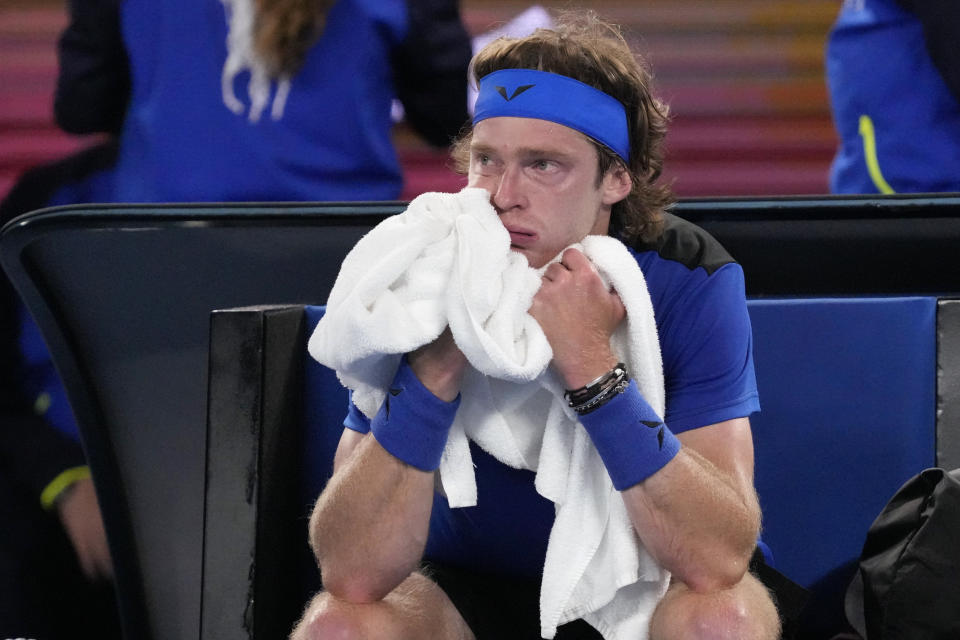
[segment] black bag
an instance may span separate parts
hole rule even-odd
[[[930,468],[914,477],[898,490],[869,529],[860,559],[859,570],[846,594],[845,607],[848,621],[866,640],[924,640],[960,638],[960,469],[949,472],[939,468]]]

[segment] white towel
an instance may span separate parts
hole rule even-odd
[[[541,281],[542,270],[531,269],[522,255],[510,251],[509,235],[500,222],[485,190],[468,188],[457,194],[426,193],[413,200],[405,212],[387,219],[366,235],[346,257],[327,303],[327,311],[307,344],[313,358],[335,370],[361,411],[371,418],[378,411],[402,355],[434,340],[449,324],[454,339],[470,363],[463,382],[461,402],[441,461],[440,478],[451,508],[476,505],[476,486],[468,440],[472,441],[507,465],[536,471],[536,491],[556,504],[556,519],[550,534],[541,589],[541,634],[552,639],[559,624],[583,617],[609,640],[646,639],[650,615],[668,586],[669,576],[639,543],[623,503],[589,437],[563,399],[563,387],[548,366],[553,354],[541,328],[527,312]],[[628,317],[611,338],[615,353],[620,354],[650,405],[663,416],[664,398],[661,358],[652,308],[641,271],[625,246],[610,237],[590,236],[577,245],[624,301]]]

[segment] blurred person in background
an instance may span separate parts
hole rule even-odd
[[[830,188],[833,193],[904,193],[960,191],[960,46],[960,5],[952,0],[846,0],[830,35],[826,59],[828,82],[833,112],[840,143],[830,174]]]
[[[68,133],[116,135],[116,143],[92,158],[67,159],[67,170],[24,177],[30,188],[20,185],[19,208],[85,202],[298,201],[386,200],[398,198],[404,181],[392,139],[391,104],[398,98],[410,126],[430,144],[445,148],[468,120],[466,74],[472,47],[455,0],[223,0],[148,2],[144,0],[70,0],[70,22],[59,43],[60,68],[55,101],[56,123]]]

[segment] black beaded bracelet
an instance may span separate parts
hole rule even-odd
[[[601,375],[586,385],[575,390],[568,390],[563,394],[568,401],[568,405],[572,407],[588,400],[595,396],[606,386],[613,380],[621,375],[626,373],[625,364],[621,362],[616,365],[613,369]]]
[[[614,386],[607,390],[601,395],[587,403],[573,407],[577,414],[582,416],[590,413],[602,407],[616,396],[625,391],[629,384],[629,379],[626,378],[617,382]]]
[[[575,390],[566,391],[564,395],[570,407],[580,415],[584,415],[601,407],[611,399],[625,390],[629,382],[629,376],[624,363],[618,363],[614,368],[583,387]]]

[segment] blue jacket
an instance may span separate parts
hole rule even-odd
[[[391,200],[401,194],[402,174],[391,139],[393,98],[402,100],[409,122],[432,143],[444,146],[467,120],[466,76],[471,44],[454,0],[338,0],[328,12],[323,33],[291,80],[285,102],[277,98],[279,84],[271,81],[266,109],[255,122],[251,120],[250,71],[241,71],[228,84],[239,101],[235,112],[226,105],[220,85],[228,55],[228,5],[220,0],[71,0],[71,24],[61,42],[56,112],[60,125],[71,132],[120,131],[119,159],[107,179],[102,178],[93,200],[123,202]],[[272,118],[271,106],[283,102],[282,117]],[[70,195],[55,199],[51,204],[68,203]]]
[[[836,127],[841,140],[831,171],[831,191],[838,193],[875,193],[960,191],[960,88],[949,88],[960,73],[956,42],[960,34],[960,9],[947,9],[925,0],[846,0],[830,35],[827,50],[827,75]]]

